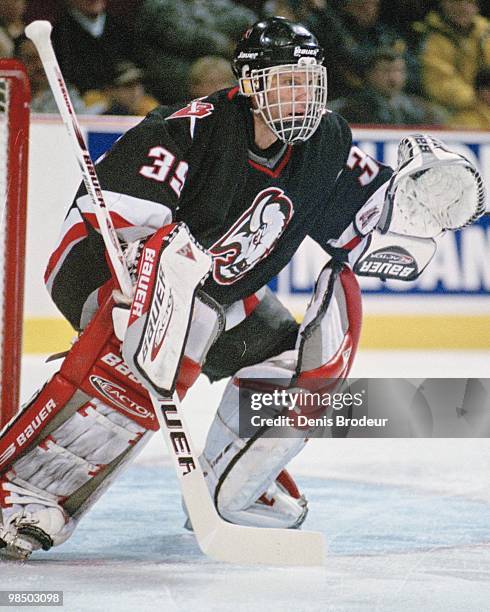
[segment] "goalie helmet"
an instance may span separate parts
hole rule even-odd
[[[326,109],[327,93],[327,81],[326,68],[322,65],[324,53],[314,35],[302,25],[294,23],[280,17],[273,17],[256,23],[245,32],[236,48],[232,65],[242,94],[253,98],[253,110],[262,117],[266,124],[279,139],[289,144],[305,141],[314,134]]]

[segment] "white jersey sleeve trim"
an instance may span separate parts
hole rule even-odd
[[[123,239],[133,241],[154,233],[158,229],[172,222],[172,210],[164,204],[111,191],[103,190],[103,196],[117,232]],[[98,228],[90,196],[86,194],[77,199],[77,205],[83,215],[94,227]]]

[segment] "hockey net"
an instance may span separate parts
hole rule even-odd
[[[0,259],[0,429],[19,409],[20,377],[24,283],[27,192],[28,136],[29,130],[29,104],[30,98],[28,78],[21,63],[10,59],[0,59]]]

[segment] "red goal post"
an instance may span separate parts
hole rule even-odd
[[[19,409],[20,399],[20,378],[22,335],[27,207],[27,200],[30,90],[28,78],[23,65],[15,59],[0,59],[0,242],[0,280],[1,284],[0,299],[0,426],[4,425]]]

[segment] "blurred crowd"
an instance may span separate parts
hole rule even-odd
[[[236,84],[229,65],[234,47],[241,34],[251,24],[263,16],[280,15],[305,24],[317,37],[325,49],[330,105],[353,124],[433,125],[490,130],[490,2],[470,0],[44,0],[0,0],[0,57],[16,57],[26,65],[31,82],[34,112],[57,112],[35,47],[24,35],[25,25],[36,19],[47,19],[53,23],[53,44],[78,113],[125,115],[143,115],[159,104],[171,104],[199,97]]]

